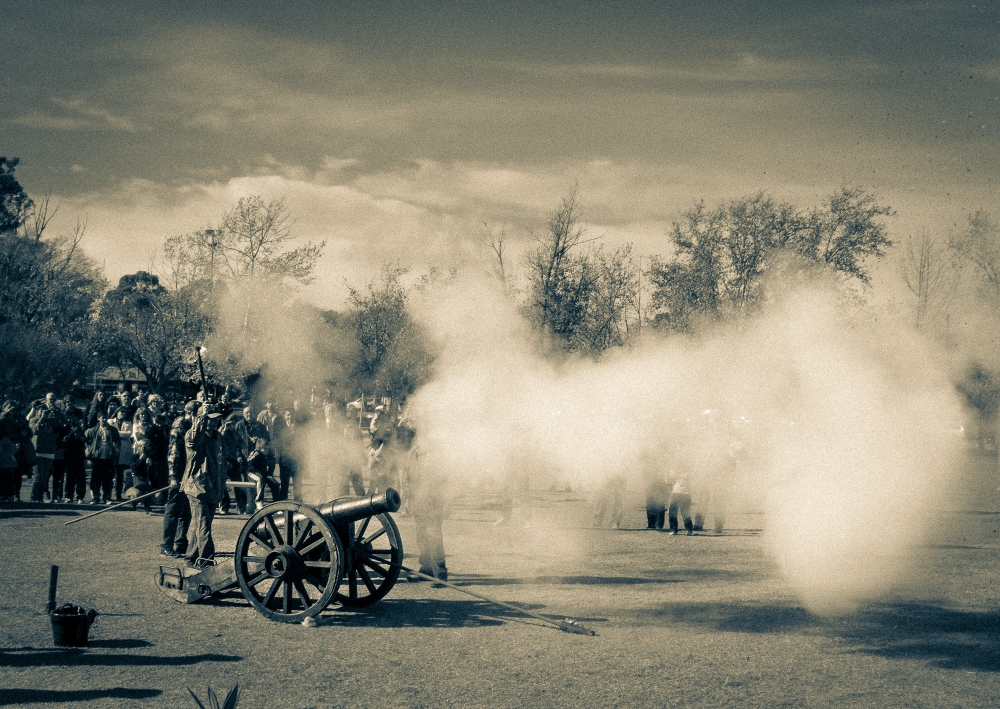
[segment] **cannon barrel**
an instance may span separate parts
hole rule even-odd
[[[318,508],[319,513],[333,524],[342,525],[387,512],[396,512],[400,508],[401,500],[398,491],[392,488],[387,488],[383,493],[373,494],[369,496],[338,498],[327,503]]]

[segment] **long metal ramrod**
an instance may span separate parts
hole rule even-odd
[[[514,611],[537,619],[554,626],[564,632],[594,636],[595,632],[569,619],[562,621],[553,620],[544,616],[507,603],[495,600],[426,574],[402,566],[401,570],[408,573],[461,592],[487,602],[507,608]]]
[[[171,486],[167,486],[160,489],[150,492],[111,506],[106,507],[93,513],[65,522],[64,526],[85,520],[123,506],[133,504],[138,501],[165,491],[169,490]]]

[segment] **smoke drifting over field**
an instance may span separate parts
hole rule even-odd
[[[818,287],[788,294],[757,319],[697,339],[649,336],[636,350],[611,352],[600,361],[548,357],[514,305],[486,283],[460,279],[412,295],[411,307],[436,356],[433,379],[414,394],[409,403],[425,463],[460,484],[531,479],[537,487],[559,480],[594,489],[617,475],[626,477],[630,490],[640,489],[647,474],[689,474],[696,503],[704,507],[710,525],[716,512],[764,511],[766,537],[776,562],[809,609],[818,612],[848,611],[905,579],[907,554],[920,540],[957,466],[962,408],[935,347],[902,326],[847,316],[833,293]],[[238,337],[246,331],[247,299],[235,294],[222,314],[225,336],[208,345],[214,356],[253,356],[265,363],[262,387],[288,406],[292,390],[307,400],[311,387],[335,377],[336,362],[316,356],[314,324],[277,315],[256,321],[250,351]],[[328,429],[320,419],[306,432],[299,490],[303,500],[315,504],[339,496],[347,472],[365,467],[362,442],[341,435],[342,419]]]
[[[882,323],[847,320],[824,289],[797,291],[742,328],[696,340],[648,338],[640,348],[601,360],[554,363],[539,352],[521,317],[502,297],[468,281],[457,282],[417,303],[416,314],[438,345],[436,377],[412,397],[411,406],[428,457],[459,480],[505,479],[518,472],[594,485],[619,474],[631,478],[634,489],[651,465],[670,477],[686,469],[690,473],[696,500],[734,509],[764,509],[769,546],[783,573],[812,611],[830,612],[851,610],[904,578],[906,552],[921,540],[925,519],[954,472],[959,448],[960,404],[931,346],[906,330]]]

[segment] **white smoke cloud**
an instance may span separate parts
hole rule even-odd
[[[615,475],[626,475],[636,488],[651,460],[664,472],[690,469],[697,501],[729,499],[731,508],[765,508],[767,543],[781,571],[807,607],[817,612],[843,612],[873,598],[905,578],[906,553],[923,538],[926,517],[956,469],[961,406],[932,346],[904,328],[844,316],[831,293],[822,289],[798,291],[737,331],[718,332],[698,340],[648,338],[641,347],[596,361],[578,360],[556,363],[545,356],[513,305],[487,287],[467,280],[455,282],[414,305],[417,316],[439,349],[435,378],[412,397],[411,406],[425,450],[455,481],[480,482],[527,473],[539,481],[555,475],[576,485],[595,486]],[[734,439],[741,439],[746,457],[739,462],[728,454]]]

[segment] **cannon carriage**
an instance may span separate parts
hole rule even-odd
[[[403,560],[401,536],[390,514],[400,508],[400,494],[391,488],[382,493],[367,496],[338,498],[316,508],[293,500],[273,503],[252,514],[240,532],[232,558],[220,558],[215,565],[199,570],[161,566],[156,576],[157,586],[171,598],[190,603],[236,586],[251,605],[264,616],[282,622],[299,622],[319,614],[333,601],[351,607],[367,606],[386,596],[399,577]]]

